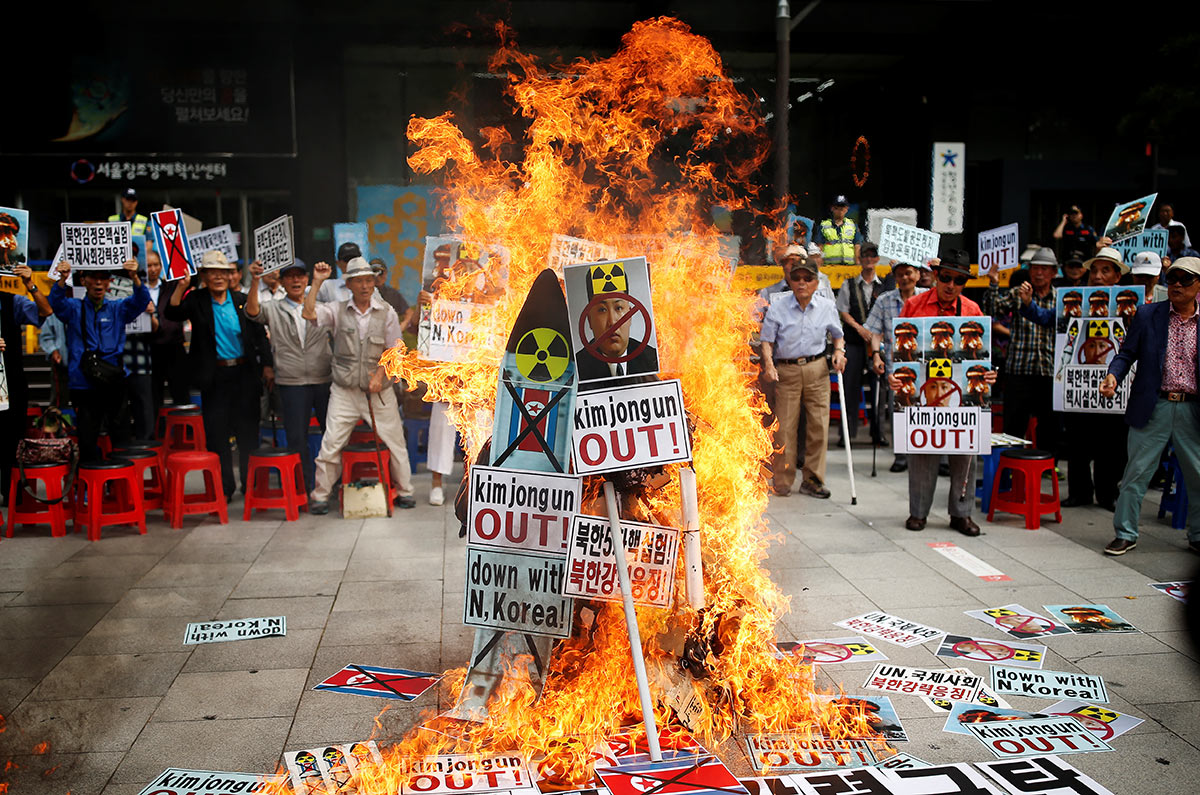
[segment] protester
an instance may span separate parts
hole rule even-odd
[[[428,436],[428,446],[427,465],[432,474],[432,483],[429,499],[430,506],[442,506],[445,500],[443,478],[453,471],[456,430],[446,414],[448,406],[445,402],[433,402],[431,406],[431,412]]]
[[[12,267],[14,275],[21,281],[30,297],[0,291],[0,356],[2,356],[8,389],[8,409],[0,412],[0,483],[3,487],[3,497],[7,499],[11,490],[9,481],[14,464],[17,443],[24,435],[28,403],[28,382],[22,358],[24,347],[24,325],[40,327],[45,319],[52,315],[51,305],[46,296],[41,293],[34,282],[32,269],[24,263]]]
[[[780,294],[773,297],[765,315],[761,333],[763,378],[777,384],[775,412],[779,419],[776,443],[783,451],[774,462],[774,492],[780,496],[790,496],[796,473],[796,442],[797,426],[802,412],[806,422],[806,437],[801,492],[819,498],[829,498],[830,492],[824,483],[830,407],[829,368],[825,358],[826,336],[834,339],[833,369],[842,373],[846,363],[842,328],[834,303],[816,293],[818,280],[816,267],[798,246],[788,248],[782,264],[787,268],[787,279],[792,295]]]
[[[865,324],[871,335],[871,348],[868,363],[874,373],[879,377],[891,372],[891,354],[893,342],[892,332],[894,319],[900,316],[904,303],[913,296],[925,292],[924,288],[917,287],[918,275],[921,268],[909,263],[893,261],[892,271],[897,287],[880,295],[876,301]],[[897,453],[890,468],[893,473],[907,471],[907,455]],[[889,414],[894,401],[892,392],[888,389],[886,404],[880,406],[880,413]]]
[[[388,270],[387,266],[381,258],[373,258],[370,263],[375,277],[376,288],[381,298],[394,309],[400,322],[402,328],[408,325],[414,311],[400,291],[388,284],[387,279]]]
[[[150,317],[150,332],[126,333],[123,361],[127,373],[126,382],[128,390],[133,438],[140,441],[148,441],[154,438],[157,403],[153,400],[152,367],[152,338],[157,326],[156,308],[153,301],[148,301],[144,313]]]
[[[189,380],[183,324],[167,318],[164,309],[169,300],[163,300],[162,288],[165,283],[161,279],[162,266],[160,256],[150,249],[147,253],[147,287],[152,302],[156,308],[157,323],[150,340],[151,370],[151,393],[154,406],[162,407],[167,393],[175,406],[190,404]]]
[[[1172,262],[1177,259],[1184,257],[1200,257],[1200,254],[1187,243],[1187,229],[1182,223],[1170,226],[1168,230],[1168,250],[1164,259]]]
[[[1165,285],[1160,285],[1159,281],[1162,274],[1162,260],[1158,253],[1153,251],[1143,251],[1135,254],[1130,270],[1132,279],[1134,284],[1145,288],[1145,302],[1149,303],[1167,300],[1168,292]]]
[[[331,277],[322,284],[317,299],[320,303],[328,303],[348,301],[354,297],[344,282],[344,278],[338,274],[344,274],[349,261],[363,256],[358,244],[351,242],[343,242],[337,250],[335,263]]]
[[[1087,274],[1083,265],[1084,257],[1079,251],[1071,251],[1066,255],[1061,266],[1062,275],[1052,280],[1052,286],[1056,287],[1071,286],[1081,286],[1085,284],[1087,279]]]
[[[230,437],[235,436],[239,455],[239,473],[242,494],[246,491],[249,455],[258,445],[259,417],[259,397],[264,378],[270,386],[274,381],[273,360],[263,327],[249,321],[244,312],[247,296],[230,288],[230,281],[236,269],[219,250],[209,250],[202,255],[199,273],[203,287],[188,291],[188,279],[179,280],[165,310],[167,318],[178,322],[191,321],[192,327],[189,362],[193,382],[200,390],[204,426],[208,449],[220,457],[223,488],[227,500],[233,499],[235,488]]]
[[[1004,433],[1025,439],[1029,421],[1032,416],[1037,419],[1037,443],[1039,448],[1054,452],[1058,450],[1058,421],[1053,410],[1053,391],[1055,327],[1041,325],[1020,314],[1019,306],[1032,302],[1053,312],[1055,305],[1055,292],[1051,282],[1059,267],[1053,250],[1043,247],[1029,260],[1029,281],[1007,290],[1002,296],[999,291],[999,274],[993,270],[989,275],[989,285],[983,299],[983,310],[990,315],[1012,313],[1010,336],[1005,358],[1004,393]]]
[[[63,322],[67,335],[69,383],[72,404],[76,413],[76,424],[81,456],[86,460],[101,457],[97,442],[101,428],[106,428],[113,444],[129,442],[130,430],[128,397],[125,380],[128,374],[124,366],[125,326],[146,311],[150,294],[138,276],[138,261],[131,259],[124,263],[124,272],[133,282],[133,294],[118,301],[107,296],[112,279],[110,271],[87,270],[81,273],[80,280],[86,292],[82,299],[75,299],[69,281],[71,267],[68,261],[58,265],[58,281],[50,290],[49,303],[55,314]]]
[[[51,367],[51,392],[50,405],[60,409],[67,407],[69,399],[68,373],[67,368],[68,355],[66,331],[65,327],[60,319],[52,315],[45,319],[38,336],[39,349],[44,352]]]
[[[847,217],[849,206],[845,195],[837,194],[830,202],[830,217],[821,221],[816,241],[822,246],[822,256],[825,266],[857,265],[859,261],[862,236],[854,220]]]
[[[109,216],[107,220],[111,222],[127,221],[131,223],[131,236],[144,236],[150,218],[137,212],[137,208],[139,199],[136,190],[129,186],[120,195],[121,211]]]
[[[1200,404],[1198,400],[1200,369],[1197,353],[1200,343],[1200,317],[1196,298],[1200,291],[1200,258],[1186,257],[1173,261],[1166,275],[1169,300],[1144,306],[1135,314],[1122,347],[1110,364],[1099,392],[1110,399],[1133,365],[1137,366],[1124,417],[1129,426],[1127,446],[1128,462],[1124,470],[1114,516],[1115,539],[1103,549],[1107,555],[1119,556],[1137,547],[1138,519],[1148,483],[1159,465],[1159,456],[1167,442],[1173,445],[1189,495],[1200,495]],[[1188,510],[1188,544],[1192,551],[1200,553],[1200,499],[1190,499]]]
[[[251,283],[244,314],[250,321],[271,326],[270,340],[273,356],[276,389],[280,400],[288,449],[300,455],[307,491],[315,489],[315,462],[308,444],[310,418],[315,414],[322,433],[326,430],[332,368],[332,341],[329,329],[310,324],[303,318],[303,303],[309,280],[305,265],[297,262],[278,271],[278,280],[286,295],[280,300],[263,301],[259,282],[262,276],[262,265],[256,261],[250,265]]]
[[[341,473],[341,453],[358,421],[373,422],[376,435],[390,453],[389,472],[395,496],[394,504],[402,508],[416,507],[411,482],[411,471],[401,417],[384,369],[379,363],[382,353],[401,337],[401,329],[396,313],[376,293],[374,272],[363,257],[353,257],[342,274],[353,299],[317,305],[317,294],[331,274],[330,265],[320,261],[314,268],[313,285],[305,297],[303,315],[308,322],[333,330],[332,380],[326,430],[316,464],[315,484],[309,511],[318,515],[328,513],[330,496]]]
[[[846,364],[843,387],[847,404],[841,408],[847,412],[850,441],[856,438],[858,425],[858,408],[867,364],[867,352],[871,343],[871,333],[864,324],[880,295],[886,291],[875,270],[879,259],[877,245],[869,242],[861,246],[859,253],[861,268],[860,274],[844,281],[837,294],[836,305],[842,321],[846,348]],[[879,421],[873,406],[868,406],[868,410],[872,440],[876,443],[883,443],[880,436]],[[872,369],[866,373],[867,384],[873,395],[877,387],[876,375]],[[844,447],[848,442],[842,435],[837,446]]]
[[[264,303],[285,298],[288,293],[281,283],[282,269],[261,274],[257,290],[259,303]],[[307,268],[302,261],[295,260],[292,265],[306,272]],[[254,285],[253,265],[251,266],[252,286]]]
[[[1175,220],[1173,205],[1167,203],[1159,204],[1158,215],[1158,222],[1147,228],[1152,230],[1167,229],[1174,226],[1179,226],[1184,227],[1184,234],[1183,245],[1189,248],[1193,246],[1182,222]]]
[[[950,249],[939,257],[934,269],[936,287],[905,301],[900,317],[982,316],[981,307],[961,294],[971,276],[969,254],[964,250]],[[974,476],[975,456],[967,454],[948,455],[950,485],[948,503],[950,527],[967,536],[978,536],[981,530],[971,517],[974,501]],[[912,454],[908,456],[909,496],[909,516],[905,523],[906,530],[917,531],[925,529],[937,484],[940,455],[932,454]],[[889,385],[893,391],[900,391],[904,386],[894,374],[889,374]],[[988,384],[995,383],[995,370],[990,370],[985,378]]]
[[[1086,257],[1096,250],[1098,238],[1096,231],[1092,226],[1083,223],[1083,215],[1078,205],[1072,205],[1062,217],[1052,234],[1053,239],[1061,241],[1060,252],[1079,251]]]

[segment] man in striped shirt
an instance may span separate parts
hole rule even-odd
[[[908,263],[896,263],[892,260],[892,271],[897,287],[880,295],[872,308],[864,326],[872,335],[871,351],[868,355],[868,366],[879,376],[891,371],[891,360],[893,320],[900,316],[905,301],[914,296],[925,292],[924,288],[917,287],[920,268]],[[907,455],[897,453],[889,471],[902,472],[907,470]],[[892,391],[888,390],[881,395],[881,400],[886,396],[886,405],[880,406],[880,413],[887,415],[894,398]]]

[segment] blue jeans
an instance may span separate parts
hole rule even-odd
[[[1160,462],[1160,456],[1169,441],[1173,444],[1189,496],[1187,532],[1189,541],[1200,541],[1200,402],[1170,402],[1160,397],[1147,424],[1141,428],[1129,428],[1127,445],[1128,459],[1122,480],[1114,514],[1114,526],[1117,538],[1135,542],[1138,537],[1138,521],[1143,499],[1151,479]]]
[[[308,444],[308,431],[311,415],[315,411],[322,434],[325,430],[330,391],[330,383],[323,384],[291,385],[276,385],[281,405],[288,451],[300,453],[304,478],[307,490],[311,491],[315,484],[315,470],[314,459]]]

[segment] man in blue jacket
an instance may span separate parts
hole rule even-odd
[[[1110,398],[1135,362],[1137,369],[1127,403],[1128,457],[1114,515],[1115,538],[1104,550],[1107,555],[1122,555],[1137,546],[1139,510],[1150,480],[1159,463],[1160,454],[1169,440],[1173,444],[1189,493],[1200,496],[1200,370],[1197,354],[1200,344],[1200,315],[1196,299],[1200,291],[1200,258],[1184,257],[1174,261],[1167,272],[1168,300],[1139,307],[1119,353],[1113,358],[1099,392]],[[1200,497],[1189,502],[1188,545],[1195,552],[1200,553]]]
[[[145,311],[150,300],[149,292],[138,276],[137,259],[131,259],[123,264],[125,273],[134,283],[134,293],[120,301],[106,297],[112,274],[107,271],[84,270],[80,278],[86,293],[83,299],[74,299],[69,282],[71,263],[62,262],[58,268],[59,281],[50,289],[49,305],[66,328],[68,356],[68,381],[82,456],[85,460],[101,456],[96,443],[102,426],[106,426],[114,445],[130,439],[128,404],[125,381],[128,374],[124,367],[125,326]]]

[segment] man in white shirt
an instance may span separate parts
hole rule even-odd
[[[357,244],[352,242],[346,242],[339,246],[336,256],[336,269],[331,271],[331,276],[320,285],[316,300],[321,303],[329,303],[349,300],[353,297],[345,282],[345,272],[350,261],[356,258],[362,258],[363,254]],[[314,281],[314,290],[318,286]]]

